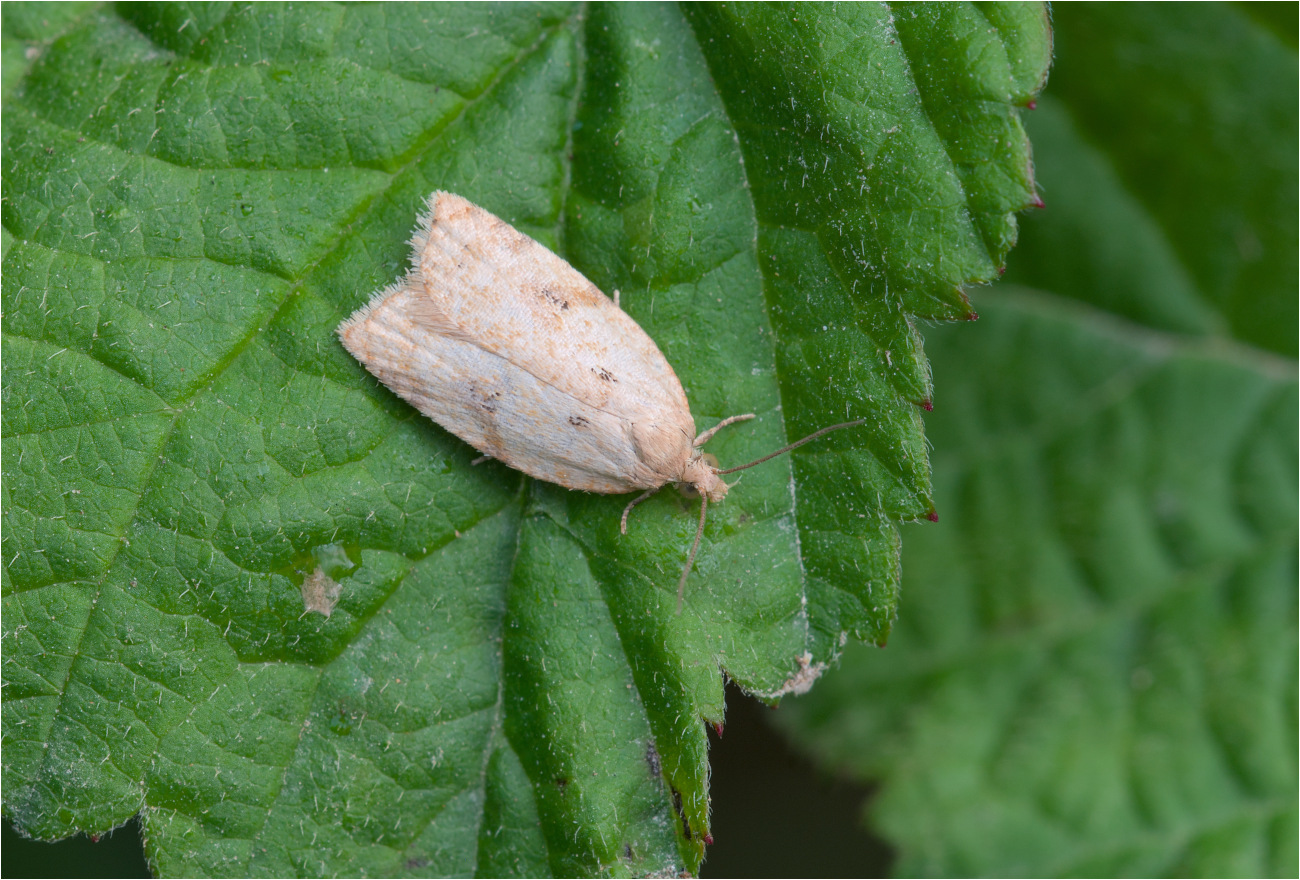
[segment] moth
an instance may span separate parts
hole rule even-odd
[[[573,489],[605,494],[641,493],[626,506],[619,527],[624,534],[631,509],[671,482],[701,497],[698,529],[678,585],[678,610],[700,542],[709,504],[723,501],[730,486],[720,477],[756,465],[834,430],[863,423],[863,419],[833,425],[748,464],[720,470],[700,448],[723,427],[755,417],[752,413],[731,416],[698,435],[682,385],[656,344],[629,315],[565,260],[495,216],[456,194],[434,191],[412,237],[411,269],[400,281],[381,290],[337,328],[343,346],[379,380],[429,418],[485,454],[535,478]]]

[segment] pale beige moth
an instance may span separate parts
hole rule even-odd
[[[487,211],[456,194],[434,192],[412,238],[412,266],[404,278],[381,291],[340,325],[338,332],[345,348],[385,385],[425,415],[481,452],[533,477],[578,490],[607,494],[642,492],[624,511],[621,527],[625,533],[630,509],[666,484],[676,483],[697,491],[701,499],[699,527],[678,587],[678,606],[702,534],[708,503],[722,501],[730,487],[720,476],[761,462],[720,470],[700,450],[718,429],[754,415],[731,416],[698,436],[682,384],[656,344],[631,317],[565,260]],[[828,427],[772,455],[777,455],[836,428],[862,423],[858,421]]]

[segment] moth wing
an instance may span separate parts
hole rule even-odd
[[[661,482],[678,476],[696,432],[681,382],[652,339],[590,281],[556,254],[487,211],[454,194],[436,191],[429,199],[429,212],[412,242],[418,273],[438,312],[480,347],[501,357],[545,383],[597,409],[632,423],[648,464],[663,471]]]
[[[572,488],[601,493],[624,493],[659,485],[666,481],[641,460],[633,425],[621,417],[594,406],[545,381],[510,360],[484,347],[436,309],[419,279],[413,275],[381,292],[340,326],[339,333],[345,347],[378,379],[424,414],[476,448],[528,475]]]

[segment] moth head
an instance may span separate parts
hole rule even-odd
[[[697,497],[703,493],[711,502],[721,502],[725,497],[730,486],[717,475],[717,459],[709,453],[701,453],[697,450],[693,456],[687,461],[678,485],[679,490],[688,497]]]
[[[693,452],[686,461],[678,482],[679,490],[690,497],[701,496],[699,522],[694,541],[679,581],[677,611],[681,611],[685,585],[699,547],[704,530],[709,502],[723,501],[730,487],[721,479],[723,475],[746,469],[786,453],[831,431],[863,424],[866,420],[860,419],[834,425],[819,430],[774,452],[746,464],[724,469],[718,467],[716,458],[707,453],[703,453],[698,449],[721,428],[727,425],[755,418],[752,413],[727,418],[698,436],[693,443]],[[625,533],[627,516],[631,508],[659,488],[655,487],[631,503],[624,511],[621,527]]]

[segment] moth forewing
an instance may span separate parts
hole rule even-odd
[[[633,506],[667,483],[686,483],[702,494],[698,529],[679,583],[678,603],[703,533],[708,501],[722,501],[729,486],[718,476],[750,465],[719,471],[698,449],[721,427],[754,415],[733,416],[697,436],[682,384],[652,339],[623,311],[571,265],[535,241],[461,196],[435,191],[412,239],[412,268],[403,280],[378,292],[338,328],[344,347],[384,384],[425,415],[482,452],[534,477],[572,489],[608,494],[647,490],[624,509],[622,529]]]
[[[410,279],[384,291],[339,328],[344,345],[380,381],[428,417],[484,453],[534,477],[576,489],[611,494],[635,491],[656,477],[636,456],[622,419],[563,392],[474,343],[455,327],[449,329],[426,314],[427,293]]]
[[[481,208],[456,195],[436,191],[430,198],[423,229],[413,239],[413,265],[432,301],[477,344],[537,378],[633,424],[652,423],[679,429],[693,440],[695,433],[688,402],[675,372],[647,334],[590,281],[556,254]]]

